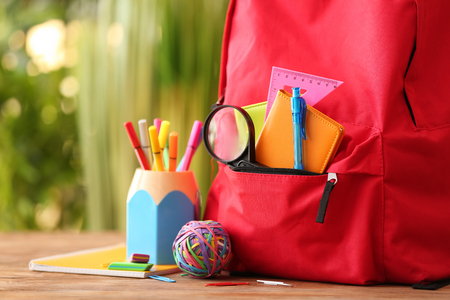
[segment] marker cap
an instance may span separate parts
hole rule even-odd
[[[176,132],[171,132],[169,136],[169,157],[172,158],[176,158],[177,156],[177,147],[178,133]]]
[[[140,144],[132,123],[128,121],[124,123],[125,128],[127,132],[131,143],[133,148],[137,148],[140,147]]]
[[[159,139],[160,148],[164,148],[166,144],[167,139],[169,132],[170,122],[165,120],[166,121],[162,121],[161,126],[159,132],[158,141]]]

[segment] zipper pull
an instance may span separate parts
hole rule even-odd
[[[317,223],[324,223],[324,220],[327,207],[330,195],[331,192],[338,180],[337,178],[337,174],[335,173],[328,173],[327,183],[326,183],[322,197],[320,200],[319,208],[316,220]]]
[[[337,182],[338,180],[337,178],[337,174],[335,173],[328,173],[328,174],[327,182],[331,182],[333,183],[333,187]]]

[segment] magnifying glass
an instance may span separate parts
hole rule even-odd
[[[255,132],[253,123],[248,113],[242,108],[230,105],[217,105],[208,116],[204,124],[203,135],[203,139],[206,149],[211,156],[219,162],[233,166],[242,166],[263,167],[265,166],[255,161]]]

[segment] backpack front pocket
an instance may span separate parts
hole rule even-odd
[[[383,229],[382,176],[358,174],[337,174],[338,181],[330,195],[324,223],[316,222],[321,199],[329,178],[327,174],[309,175],[292,175],[237,172],[223,165],[224,170],[220,174],[220,184],[213,187],[221,190],[218,218],[231,235],[232,249],[236,262],[242,270],[282,277],[306,280],[361,284],[379,283],[384,281],[382,246]]]

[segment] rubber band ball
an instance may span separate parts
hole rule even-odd
[[[195,278],[204,278],[213,277],[220,273],[229,263],[231,259],[231,244],[229,234],[220,223],[213,221],[191,221],[182,227],[174,241],[172,249],[174,258],[176,263],[180,269]]]

